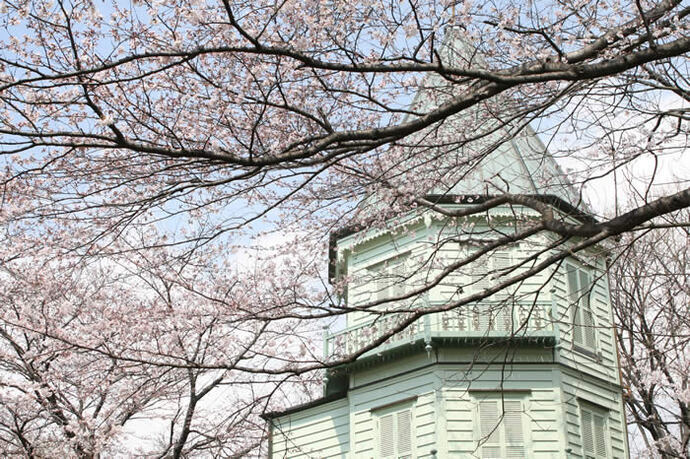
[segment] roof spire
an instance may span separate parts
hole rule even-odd
[[[501,104],[501,95],[488,103],[482,102],[442,121],[418,143],[419,148],[435,152],[439,171],[444,170],[447,175],[444,179],[445,185],[435,186],[432,193],[443,195],[498,195],[506,193],[553,196],[572,205],[583,205],[552,155],[529,124],[521,127],[505,121],[493,110]],[[488,68],[488,64],[482,55],[468,39],[461,26],[449,25],[446,29],[438,54],[444,67],[460,69],[467,68]],[[460,94],[464,90],[471,90],[471,84],[457,82],[436,73],[429,73],[410,106],[419,113],[432,111],[442,103]],[[452,172],[455,164],[457,175]],[[512,102],[507,98],[505,106]],[[452,5],[454,13],[455,0]]]

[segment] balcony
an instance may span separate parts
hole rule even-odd
[[[552,317],[553,304],[549,302],[512,302],[508,305],[505,301],[489,302],[484,301],[452,310],[430,314],[422,317],[402,331],[392,336],[382,344],[375,348],[366,352],[362,357],[378,354],[408,344],[413,344],[418,342],[447,341],[467,344],[490,340],[504,340],[509,339],[520,342],[534,342],[546,344],[554,342],[556,334]],[[395,315],[386,315],[371,321],[357,325],[335,333],[326,332],[324,340],[324,358],[335,359],[350,355],[373,343],[376,339],[396,328],[403,318]]]

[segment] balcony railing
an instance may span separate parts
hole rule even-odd
[[[435,338],[479,339],[484,338],[514,338],[518,339],[554,336],[554,329],[552,317],[552,302],[529,302],[520,303],[492,302],[482,302],[447,311],[425,315],[400,332],[393,335],[383,343],[364,354],[364,356],[382,352],[409,343],[414,343],[420,340],[430,343]],[[329,359],[350,355],[372,344],[381,337],[392,332],[405,318],[401,315],[390,315],[380,316],[374,320],[351,327],[335,333],[326,332],[324,339],[324,357]]]

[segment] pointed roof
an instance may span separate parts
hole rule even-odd
[[[531,126],[528,125],[516,134],[506,126],[493,129],[480,139],[471,141],[460,148],[452,148],[447,152],[455,157],[455,161],[464,164],[460,175],[450,183],[432,190],[433,195],[491,196],[507,193],[551,196],[563,201],[570,206],[586,209],[581,198]],[[448,28],[437,54],[445,68],[482,68],[487,66],[480,54],[466,42],[458,26]],[[459,136],[475,134],[474,130],[488,120],[493,121],[492,128],[501,123],[481,104],[455,115],[441,122],[434,138],[440,137],[461,142]],[[423,112],[431,110],[439,105],[439,99],[451,97],[454,84],[437,73],[430,73],[423,81],[422,88],[416,95],[411,105],[414,110]],[[495,106],[496,101],[490,101]]]
[[[426,137],[416,145],[424,149],[437,150],[436,157],[450,165],[457,164],[457,175],[428,191],[426,196],[430,201],[440,204],[474,204],[491,197],[507,193],[527,195],[546,203],[583,222],[594,222],[591,212],[532,127],[527,125],[518,132],[511,132],[507,126],[496,129],[479,139],[457,147],[462,144],[462,135],[474,135],[477,125],[486,120],[486,110],[481,106],[475,106],[439,122],[435,135]],[[481,55],[466,43],[458,27],[449,27],[437,53],[446,68],[468,68],[487,67]],[[423,113],[432,110],[462,88],[435,72],[425,77],[410,106],[411,110]],[[333,279],[335,274],[336,246],[338,240],[364,229],[357,227],[345,227],[331,233],[329,256],[329,280]],[[379,207],[375,195],[363,199],[364,205],[374,211]]]

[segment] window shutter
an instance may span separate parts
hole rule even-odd
[[[523,435],[522,414],[522,403],[519,401],[504,401],[504,411],[503,422],[505,429],[506,453],[506,457],[511,458],[521,458],[525,457],[525,448]]]
[[[500,426],[498,425],[500,418],[498,401],[483,401],[479,403],[480,419],[480,434],[481,458],[501,458],[500,433]]]
[[[395,453],[395,446],[394,425],[394,418],[392,414],[382,416],[379,420],[379,450],[382,457],[393,457]]]
[[[582,309],[579,303],[579,291],[578,272],[574,266],[568,265],[567,266],[568,293],[570,302],[570,306],[573,310],[573,341],[578,344],[583,344],[583,332],[582,328],[583,322],[581,313]]]
[[[585,452],[585,455],[592,455],[595,453],[594,444],[594,434],[592,430],[592,415],[588,410],[581,409],[581,417],[582,439],[583,448]]]
[[[408,409],[397,413],[397,442],[398,452],[397,450],[398,457],[401,455],[405,455],[411,453],[412,449],[412,428],[411,411]]]
[[[588,308],[586,309],[583,308],[582,311],[584,332],[585,338],[585,343],[584,343],[587,347],[594,348],[596,347],[594,318],[592,310]]]
[[[502,274],[504,274],[506,269],[510,268],[512,262],[511,261],[510,252],[506,251],[498,251],[493,254],[491,261],[492,269],[493,273],[491,277],[492,286],[503,280]],[[508,290],[504,289],[496,294],[498,298],[505,299],[508,295]]]
[[[523,426],[525,405],[523,400],[512,396],[505,397],[503,393],[498,396],[492,396],[478,401],[478,451],[481,458],[488,459],[524,458],[529,456],[526,437],[528,435]]]
[[[377,300],[385,300],[388,296],[387,291],[388,289],[389,281],[386,270],[385,264],[381,264],[374,267],[370,268],[373,279],[372,283],[374,290],[373,295],[373,299]]]
[[[585,270],[579,270],[579,276],[580,282],[579,295],[582,304],[587,308],[589,308],[590,302],[590,297],[592,289],[591,280],[590,276]]]
[[[489,286],[488,271],[487,263],[485,259],[483,260],[480,259],[475,265],[473,271],[472,276],[474,291],[479,292],[483,291]]]
[[[475,263],[472,277],[475,291],[482,291],[489,287],[493,287],[499,280],[500,275],[511,266],[511,261],[510,252],[506,251],[497,251],[486,255]],[[507,295],[503,291],[502,295]]]
[[[589,347],[592,348],[596,347],[594,323],[594,317],[592,309],[591,311],[590,298],[592,288],[591,277],[586,271],[580,270],[579,272],[580,288],[580,303],[582,311],[582,323],[584,330],[584,344]]]
[[[390,279],[391,285],[392,283],[393,296],[399,296],[404,294],[406,290],[407,265],[406,266],[405,258],[401,262],[392,267]]]
[[[597,457],[607,457],[606,441],[605,428],[605,420],[604,416],[595,413],[593,414],[594,426],[595,448]]]
[[[490,305],[480,303],[479,305],[475,305],[473,309],[474,314],[476,319],[475,321],[477,325],[476,327],[476,331],[487,332],[493,330],[492,313]]]
[[[573,266],[567,264],[567,272],[568,288],[569,300],[572,305],[576,305],[579,300],[579,285],[578,280],[577,269]]]
[[[581,422],[582,444],[585,459],[603,459],[608,457],[607,440],[608,434],[606,426],[607,410],[585,404],[580,407],[581,417]]]
[[[407,270],[407,256],[399,256],[385,261],[369,268],[374,289],[372,298],[378,301],[388,299],[394,296],[399,296],[405,293],[406,290],[408,268]]]

